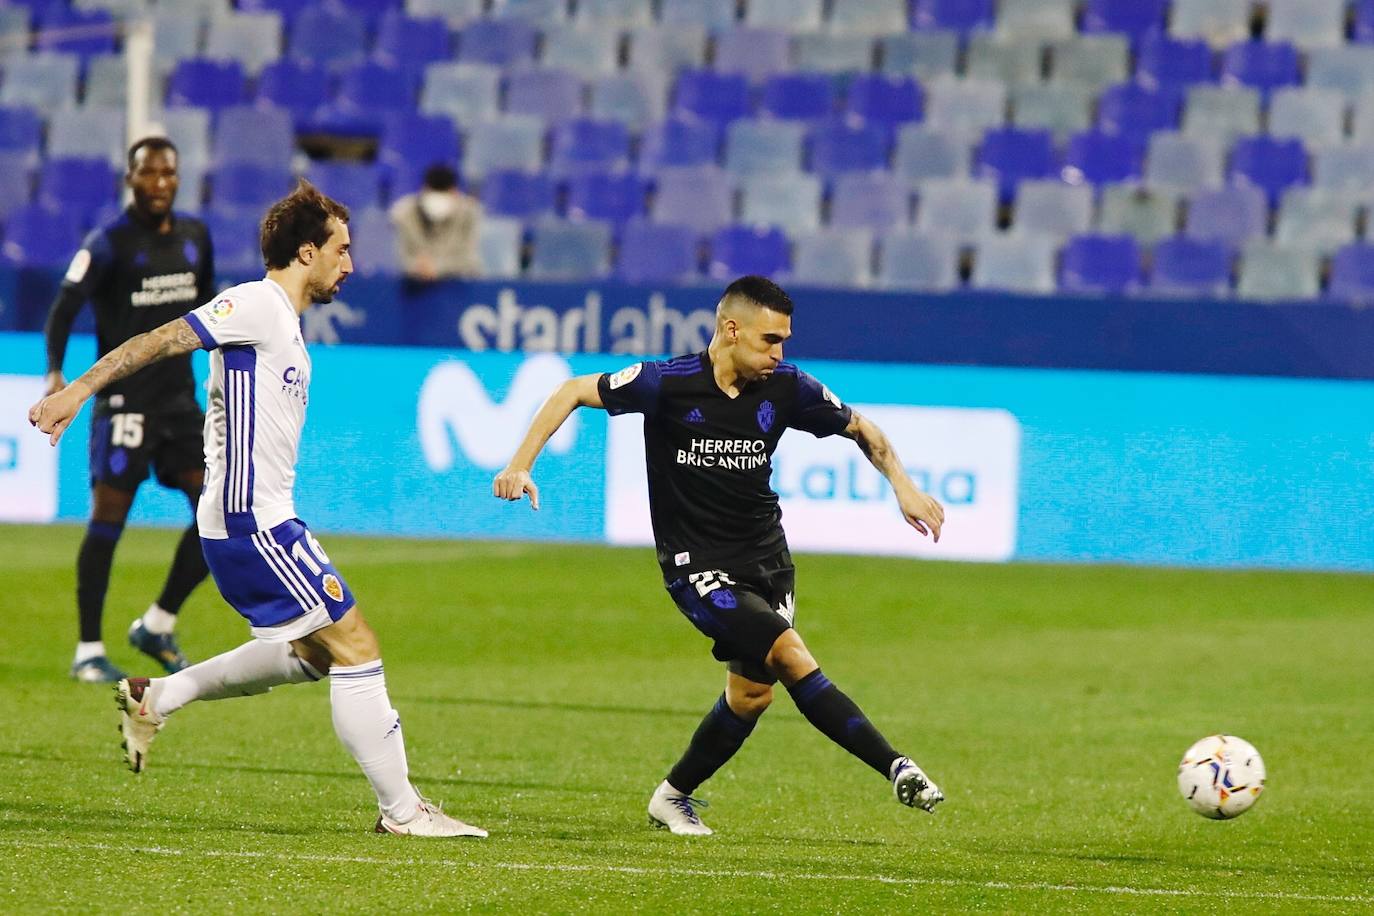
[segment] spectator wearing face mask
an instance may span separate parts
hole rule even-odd
[[[477,200],[458,190],[456,172],[448,165],[437,163],[426,169],[421,190],[396,200],[389,213],[395,229],[403,272],[410,279],[429,281],[451,278],[474,278],[482,274],[477,238],[483,209]]]

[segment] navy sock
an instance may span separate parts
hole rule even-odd
[[[752,731],[756,723],[742,718],[730,709],[723,693],[698,727],[685,753],[668,775],[668,781],[676,790],[690,795],[736,753]]]
[[[124,525],[91,520],[80,547],[77,560],[77,595],[80,641],[93,642],[102,640],[102,615],[115,550]]]
[[[179,543],[163,590],[157,602],[159,607],[172,614],[177,614],[188,595],[209,575],[196,525],[192,524],[184,533]]]
[[[865,716],[855,703],[836,687],[817,669],[788,688],[796,705],[811,724],[833,741],[886,777],[893,761],[900,756]]]

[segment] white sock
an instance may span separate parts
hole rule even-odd
[[[195,700],[212,700],[265,693],[276,685],[320,680],[321,674],[293,652],[289,643],[254,640],[227,652],[198,663],[164,678],[154,679],[152,701],[154,713],[165,716]]]
[[[168,612],[155,603],[150,606],[141,619],[146,629],[153,634],[168,634],[173,633],[178,615]]]
[[[103,641],[94,641],[92,642],[78,642],[74,658],[74,664],[78,664],[89,659],[106,655],[106,650]]]
[[[355,666],[333,666],[330,671],[331,702],[333,723],[340,740],[358,763],[374,789],[382,812],[394,822],[403,823],[413,819],[419,811],[420,798],[410,783],[399,715],[390,704],[381,660]]]

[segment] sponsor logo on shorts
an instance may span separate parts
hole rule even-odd
[[[737,599],[733,591],[726,588],[718,588],[710,593],[711,601],[718,607],[724,609],[732,609],[737,607]]]
[[[340,581],[334,574],[325,574],[322,581],[325,594],[334,601],[339,602],[343,601],[343,589]]]
[[[642,369],[642,363],[636,363],[617,372],[610,376],[608,382],[610,390],[615,390],[633,381],[640,373]]]

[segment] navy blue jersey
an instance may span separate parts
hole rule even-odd
[[[90,301],[94,310],[99,357],[128,340],[177,318],[214,296],[214,263],[209,234],[203,222],[180,213],[174,215],[170,233],[161,233],[127,209],[115,220],[90,232],[74,257],[50,313],[46,330],[49,370],[60,370],[72,324],[83,303]],[[104,388],[97,401],[95,411],[158,413],[198,409],[189,354],[156,362]]]
[[[666,575],[688,570],[723,568],[760,559],[786,548],[777,494],[771,489],[771,459],[784,430],[790,427],[821,437],[844,431],[851,419],[851,410],[815,379],[785,361],[768,377],[748,384],[732,399],[717,385],[707,351],[664,361],[647,361],[599,378],[597,390],[610,414],[643,413],[650,507],[659,561]]]

